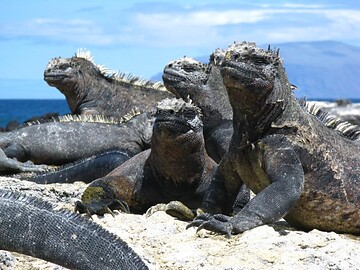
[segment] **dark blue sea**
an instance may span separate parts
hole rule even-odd
[[[16,121],[22,123],[29,119],[33,117],[41,116],[48,113],[57,113],[61,115],[70,113],[66,100],[27,100],[23,99],[5,100],[0,99],[0,127],[4,127],[11,121]]]
[[[16,121],[22,123],[29,119],[34,117],[41,116],[48,113],[57,113],[61,115],[70,113],[66,100],[38,100],[28,99],[30,100],[22,99],[16,99],[10,100],[0,99],[0,127],[4,127],[11,121]],[[354,103],[360,103],[360,99],[352,99],[351,101]],[[332,100],[320,99],[323,101],[334,101]]]

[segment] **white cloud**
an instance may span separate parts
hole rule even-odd
[[[105,33],[101,27],[94,22],[90,20],[77,19],[65,20],[53,18],[36,18],[29,21],[3,25],[0,30],[2,36],[17,38],[42,39],[49,41],[64,42],[81,42],[100,45],[111,45],[114,41],[112,36]]]
[[[322,23],[316,23],[315,20],[313,25],[304,27],[300,24],[289,25],[276,29],[266,34],[266,37],[270,40],[274,40],[277,42],[302,41],[329,40],[337,40],[345,42],[349,40],[360,40],[360,10],[334,10],[327,9],[323,10],[319,10],[307,11],[307,13],[324,16],[328,21],[326,24]],[[304,11],[295,11],[300,13],[304,13]]]
[[[341,9],[339,10],[323,10],[322,12],[327,18],[331,19],[335,23],[343,24],[343,23],[351,25],[359,25],[360,23],[360,10],[353,10]]]
[[[211,10],[207,11],[200,11],[185,13],[169,14],[159,13],[155,14],[141,13],[135,15],[135,20],[138,25],[148,28],[162,28],[181,27],[181,28],[190,26],[203,27],[219,26],[232,24],[249,23],[255,23],[264,20],[274,13],[284,11],[268,10],[234,10],[216,11]]]
[[[282,5],[285,8],[289,8],[294,9],[298,8],[305,9],[316,9],[325,8],[325,6],[320,4],[309,4],[293,3],[286,3]]]
[[[286,4],[286,8],[271,9],[235,10],[220,10],[190,11],[186,13],[165,14],[161,13],[150,14],[140,13],[134,16],[134,26],[137,31],[142,31],[143,38],[156,46],[165,46],[173,44],[188,46],[200,46],[218,40],[235,40],[248,37],[252,37],[259,42],[283,42],[313,40],[334,39],[339,40],[347,38],[344,33],[352,32],[353,38],[360,39],[360,10],[338,10],[324,9],[319,5],[304,5]],[[227,27],[233,27],[233,33],[223,30]],[[304,16],[310,20],[304,25],[303,18]],[[274,19],[277,23],[273,24]],[[282,19],[283,23],[279,23]]]
[[[107,19],[113,23],[112,27],[100,23],[96,18],[86,19],[75,19],[37,18],[24,22],[0,26],[0,34],[7,37],[20,38],[26,38],[35,40],[76,43],[81,43],[87,46],[134,45],[160,47],[171,47],[192,46],[199,47],[241,39],[251,38],[259,43],[269,42],[273,43],[282,42],[327,39],[346,40],[350,36],[352,40],[360,40],[360,10],[340,9],[327,9],[321,5],[313,4],[309,5],[286,3],[275,8],[233,9],[221,10],[207,9],[203,10],[185,9],[169,13],[133,11],[125,17],[121,18],[121,23],[118,23],[119,18]],[[305,15],[310,20],[304,25],[303,19]]]

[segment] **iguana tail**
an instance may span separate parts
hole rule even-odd
[[[62,166],[58,167],[53,170],[42,172],[24,173],[13,175],[11,177],[29,181],[35,182],[39,184],[62,183],[72,183],[76,181],[82,181],[86,183],[89,183],[96,179],[100,178],[104,176],[123,163],[131,157],[128,154],[122,151],[115,150],[103,153],[87,158]]]
[[[91,221],[81,216],[66,210],[55,211],[50,203],[44,201],[38,198],[24,195],[16,192],[0,190],[0,249],[17,252],[35,257],[72,269],[82,269],[86,270],[97,269],[149,269],[138,255],[123,241],[113,234]]]

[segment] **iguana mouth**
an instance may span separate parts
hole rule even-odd
[[[164,80],[173,82],[174,81],[185,81],[189,79],[184,75],[174,70],[166,70],[168,69],[164,70],[163,77]]]
[[[168,129],[175,130],[179,132],[184,133],[190,130],[191,129],[188,124],[187,122],[181,121],[177,121],[173,119],[156,119],[154,125],[154,127],[159,128],[164,127]]]
[[[44,74],[44,80],[48,82],[55,82],[60,81],[68,77],[68,75],[62,74]]]
[[[232,77],[235,77],[243,82],[251,82],[255,80],[257,78],[262,77],[256,69],[245,63],[239,62],[229,61],[227,61],[222,64],[222,68],[224,72]]]

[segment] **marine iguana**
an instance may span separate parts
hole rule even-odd
[[[82,196],[82,201],[77,203],[77,211],[91,214],[102,214],[116,208],[120,202],[128,205],[131,212],[136,213],[143,213],[150,207],[160,203],[168,203],[172,201],[179,201],[192,210],[206,210],[207,212],[218,213],[222,212],[222,207],[219,202],[225,195],[222,186],[217,186],[212,201],[202,201],[207,192],[213,192],[208,189],[217,165],[206,153],[202,131],[203,125],[201,119],[200,109],[191,103],[178,99],[166,99],[158,104],[151,143],[151,149],[142,152],[127,161],[106,176],[92,182],[84,192]],[[181,210],[173,209],[179,217],[191,219],[195,216],[187,216],[187,210]]]
[[[96,65],[88,50],[79,50],[74,57],[68,58],[57,57],[52,59],[48,64],[44,72],[44,79],[49,85],[57,88],[60,92],[64,94],[68,103],[70,109],[73,114],[98,114],[108,116],[120,117],[128,113],[137,108],[141,108],[143,112],[150,110],[156,106],[157,102],[165,98],[173,97],[173,94],[167,91],[161,82],[151,82],[134,76],[112,71],[101,65]]]
[[[264,50],[257,48],[255,43],[242,42],[230,45],[221,66],[221,72],[234,113],[234,131],[229,150],[220,163],[216,175],[217,181],[222,181],[226,187],[230,204],[243,182],[257,195],[237,214],[233,218],[223,215],[200,215],[190,226],[195,226],[226,234],[239,233],[261,225],[273,223],[283,217],[293,226],[306,230],[315,229],[356,234],[360,234],[360,129],[351,125],[336,123],[333,128],[329,128],[334,121],[326,117],[322,120],[310,113],[295,99],[279,54],[272,50]]]
[[[11,170],[20,171],[42,170],[43,166],[30,165],[21,163],[29,160],[36,164],[62,165],[72,162],[111,150],[118,150],[124,153],[124,157],[130,157],[148,148],[151,138],[154,118],[151,112],[148,113],[134,114],[130,120],[119,119],[115,121],[114,119],[97,116],[70,116],[59,119],[62,121],[48,122],[23,127],[9,132],[0,133],[0,147],[3,152],[0,156],[0,167],[7,171]]]
[[[72,269],[82,269],[86,270],[95,269],[107,269],[111,270],[118,269],[149,269],[138,255],[122,240],[95,223],[81,216],[66,210],[54,210],[53,205],[39,198],[24,195],[19,192],[0,190],[0,249],[21,253],[35,257]]]
[[[164,84],[169,91],[175,94],[175,96],[183,99],[190,98],[196,106],[200,107],[203,113],[205,147],[211,158],[218,163],[227,150],[230,142],[233,131],[232,122],[232,109],[229,102],[225,86],[223,84],[219,68],[217,64],[224,55],[224,50],[218,49],[211,54],[209,63],[205,64],[188,57],[184,57],[169,63],[165,66],[163,73],[163,78]]]

